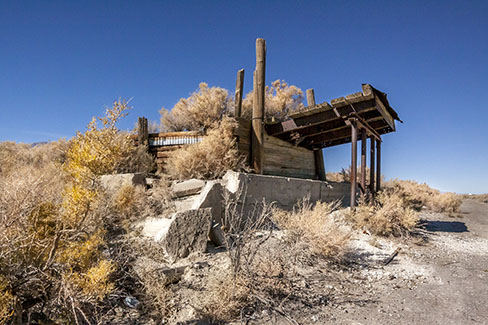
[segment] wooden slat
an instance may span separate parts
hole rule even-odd
[[[155,133],[150,133],[148,134],[149,138],[154,138],[163,137],[161,138],[168,137],[176,137],[183,136],[181,137],[189,136],[193,136],[202,135],[201,132],[195,131],[177,131],[179,132],[175,132]]]

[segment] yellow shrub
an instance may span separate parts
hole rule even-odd
[[[6,279],[4,279],[0,274],[0,324],[4,324],[5,323],[10,319],[13,314],[13,308],[14,298],[9,289],[8,288],[8,283]]]
[[[69,280],[74,284],[90,299],[101,300],[113,290],[114,284],[109,281],[109,277],[113,272],[115,268],[111,261],[105,260],[100,260],[97,265],[88,269],[86,273],[83,274],[73,273],[70,275]]]
[[[99,248],[104,242],[103,236],[105,231],[100,230],[95,233],[89,236],[86,240],[75,242],[70,242],[66,244],[60,251],[58,258],[58,262],[68,265],[72,269],[78,269],[85,270],[91,266],[97,259],[99,255]]]

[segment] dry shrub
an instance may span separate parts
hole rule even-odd
[[[461,195],[462,199],[474,199],[479,201],[483,203],[488,203],[488,194],[465,194]]]
[[[224,115],[228,115],[232,109],[232,102],[228,95],[228,91],[219,87],[210,87],[205,83],[201,82],[199,86],[199,90],[194,92],[187,98],[181,98],[170,111],[164,108],[160,109],[161,119],[161,128],[163,132],[180,131],[190,130],[197,131],[204,131],[210,128],[215,128]]]
[[[208,294],[206,295],[207,299],[203,302],[202,313],[204,318],[213,322],[227,322],[237,318],[244,307],[249,304],[252,299],[250,296],[251,292],[249,286],[248,279],[241,276],[234,276],[232,272],[228,272],[223,274],[210,274],[207,280],[208,286]]]
[[[288,85],[285,81],[279,80],[271,82],[271,86],[266,86],[265,91],[265,118],[270,119],[274,118],[280,120],[286,119],[287,116],[294,111],[304,107],[303,102],[303,91],[299,88],[293,85]],[[253,98],[254,96],[252,91],[245,96],[242,105],[242,117],[250,119],[252,116]]]
[[[201,142],[178,149],[172,152],[171,156],[168,158],[166,168],[169,175],[174,179],[179,179],[179,180],[192,178],[209,179],[214,179],[223,176],[227,170],[236,170],[244,168],[245,163],[243,158],[238,152],[233,134],[233,131],[236,126],[235,120],[228,118],[223,118],[220,124],[217,128],[211,129]]]
[[[102,192],[98,184],[98,175],[113,172],[119,161],[130,151],[132,144],[128,136],[121,135],[115,125],[128,108],[126,102],[118,101],[99,120],[104,126],[98,127],[94,118],[85,133],[80,133],[68,143],[68,150],[57,150],[64,145],[60,142],[29,148],[22,145],[15,161],[23,163],[10,171],[0,173],[0,186],[2,194],[0,198],[0,276],[7,288],[15,288],[11,293],[15,312],[11,321],[18,323],[29,323],[32,315],[40,315],[46,322],[65,323],[93,323],[97,316],[97,309],[114,287],[112,274],[116,267],[107,254],[102,253],[106,248],[104,224],[97,212]]]
[[[108,197],[108,201],[102,203],[111,207],[110,214],[114,214],[118,216],[117,219],[122,221],[127,226],[135,221],[150,217],[159,216],[170,211],[172,206],[170,189],[169,184],[164,178],[154,183],[153,187],[149,189],[146,189],[142,186],[125,185],[120,187],[115,193]],[[110,213],[104,213],[107,215]]]
[[[326,174],[326,178],[328,181],[341,182],[350,182],[351,178],[350,176],[351,174],[351,166],[346,169],[342,168],[340,172],[329,172]],[[370,170],[367,166],[365,170],[366,178],[366,183],[369,184],[370,182]],[[358,165],[357,172],[357,180],[360,181],[362,177],[361,170],[361,169]],[[383,175],[382,178],[383,180]]]
[[[62,164],[65,160],[69,142],[61,138],[60,140],[51,142],[34,145],[12,142],[8,141],[0,143],[0,175],[4,176],[25,166],[28,166],[34,169],[42,168],[44,166],[48,164],[55,163]]]
[[[331,258],[340,258],[345,252],[345,248],[350,237],[350,233],[333,220],[330,214],[340,206],[338,202],[327,203],[323,202],[317,202],[314,206],[307,200],[303,200],[295,207],[293,211],[275,210],[272,217],[277,223],[279,227],[288,230],[290,238],[293,242],[303,241],[307,243],[312,252],[319,255]]]
[[[417,213],[406,203],[402,196],[402,193],[397,190],[386,190],[378,193],[375,202],[368,204],[361,202],[358,207],[351,211],[351,216],[354,223],[358,228],[365,229],[374,234],[378,235],[387,236],[391,235],[396,236],[407,235],[418,224],[419,220]]]
[[[393,180],[384,184],[385,188],[396,193],[404,200],[406,204],[419,211],[424,206],[429,209],[436,212],[456,212],[459,208],[462,202],[461,197],[453,193],[442,193],[439,191],[430,187],[426,183],[421,184],[410,180]]]
[[[147,146],[136,146],[131,148],[128,153],[121,158],[114,169],[118,173],[141,173],[147,176],[147,175],[156,170],[156,164],[155,159],[153,155],[149,153]]]

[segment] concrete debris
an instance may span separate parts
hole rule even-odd
[[[223,197],[223,188],[221,184],[213,181],[209,181],[202,190],[200,195],[196,198],[193,204],[192,209],[211,208],[212,220],[212,224],[209,235],[211,241],[217,246],[221,246],[225,244],[224,237],[222,231],[222,217],[224,212]]]
[[[127,173],[125,174],[102,175],[100,179],[101,184],[104,189],[113,193],[115,193],[123,186],[130,185],[135,186],[139,185],[146,186],[146,180],[145,176],[141,173]]]
[[[183,197],[193,195],[199,193],[204,186],[205,186],[205,181],[196,179],[192,179],[181,182],[173,184],[172,189],[173,195],[176,197]]]
[[[164,250],[170,259],[174,261],[180,258],[185,258],[190,254],[196,252],[205,252],[207,248],[207,241],[211,227],[212,217],[211,208],[206,209],[190,210],[175,213],[171,219],[169,225],[161,230],[156,236],[160,241]]]

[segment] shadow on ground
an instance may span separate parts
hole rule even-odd
[[[421,223],[421,227],[426,230],[432,232],[448,232],[457,233],[468,232],[468,228],[464,222],[452,221],[436,221],[422,220]]]

